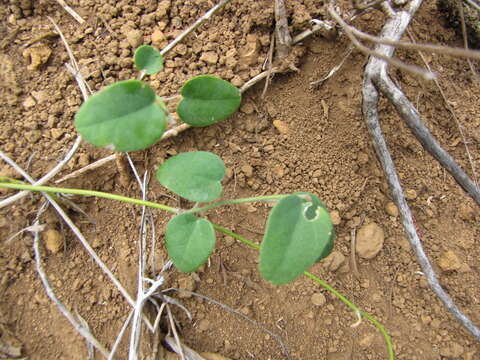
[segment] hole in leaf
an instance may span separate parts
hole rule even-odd
[[[316,219],[319,215],[319,211],[318,210],[319,206],[317,205],[315,205],[310,202],[309,201],[306,205],[305,212],[304,210],[304,215],[307,220],[312,221]]]

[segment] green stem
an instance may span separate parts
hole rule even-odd
[[[16,183],[10,183],[0,182],[0,188],[6,188],[51,193],[59,193],[79,195],[90,196],[120,201],[137,205],[155,208],[176,214],[179,214],[179,209],[156,203],[92,190],[62,188],[43,186],[39,186]],[[391,338],[381,323],[375,318],[352,303],[342,294],[327,283],[309,272],[304,272],[304,275],[320,285],[335,296],[347,306],[357,313],[369,320],[382,334],[385,340],[389,356],[389,360],[394,360],[395,358]],[[188,213],[194,213],[204,211],[222,205],[259,201],[279,200],[286,195],[273,195],[239,199],[221,201],[199,208],[189,210]],[[261,246],[253,242],[240,235],[233,232],[219,225],[213,224],[215,229],[244,243],[249,246],[258,250]]]
[[[343,295],[337,290],[327,283],[309,272],[305,271],[304,275],[320,285],[335,296],[347,306],[353,310],[356,313],[360,314],[361,317],[365,317],[367,319],[380,331],[383,336],[385,340],[389,357],[390,360],[394,360],[395,358],[392,341],[390,336],[381,323],[374,317],[368,313],[361,309],[351,302]]]
[[[304,275],[312,280],[317,283],[335,296],[347,306],[353,310],[356,313],[370,321],[381,333],[385,340],[388,352],[389,360],[394,360],[395,358],[392,341],[388,333],[385,329],[383,325],[374,317],[368,313],[358,307],[349,300],[341,293],[326,282],[317,277],[309,272],[305,271]],[[219,231],[229,236],[233,237],[247,245],[258,250],[260,249],[260,245],[253,242],[240,235],[233,232],[219,225],[213,224],[214,228]]]
[[[263,202],[275,200],[275,201],[279,200],[288,195],[270,195],[266,196],[252,197],[227,200],[218,201],[204,206],[203,207],[193,208],[184,212],[190,214],[203,212],[219,206],[226,205],[236,204],[250,202]]]
[[[70,194],[87,196],[91,196],[108,199],[120,201],[137,205],[150,207],[177,214],[179,213],[179,209],[156,203],[114,194],[91,190],[65,188],[41,186],[13,183],[8,183],[0,182],[0,188],[8,188],[12,189],[34,191],[38,192]]]

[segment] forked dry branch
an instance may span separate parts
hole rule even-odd
[[[378,111],[379,92],[386,96],[395,107],[400,116],[404,119],[425,148],[444,166],[479,204],[478,188],[447,152],[443,150],[420,119],[418,112],[408,100],[402,91],[392,81],[387,72],[388,64],[377,57],[371,57],[365,69],[362,93],[363,97],[363,113],[378,156],[387,178],[393,198],[400,212],[405,232],[425,276],[431,288],[446,307],[476,338],[480,340],[480,330],[456,305],[440,284],[436,274],[423,248],[414,223],[411,211],[406,201],[403,190],[392,159],[380,127]],[[381,37],[390,41],[399,41],[403,35],[417,9],[421,6],[422,0],[411,0],[406,10],[398,11],[391,17],[387,18],[381,32]],[[395,51],[395,47],[383,44],[376,44],[374,51],[386,57],[391,57]]]

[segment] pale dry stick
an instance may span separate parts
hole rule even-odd
[[[380,37],[373,36],[363,32],[345,22],[334,9],[330,5],[328,11],[345,31],[350,33],[355,37],[378,44],[389,45],[399,48],[422,51],[452,56],[452,57],[467,58],[478,60],[480,60],[480,51],[475,51],[475,50],[451,47],[432,44],[419,44],[397,40],[397,41]]]
[[[164,55],[174,47],[180,42],[188,35],[200,26],[201,24],[210,19],[211,16],[224,7],[227,3],[232,0],[223,0],[213,7],[202,16],[198,19],[188,28],[173,41],[169,44],[163,49],[161,50],[161,54]]]
[[[36,226],[32,225],[27,227],[26,227],[12,235],[6,240],[5,239],[4,244],[8,244],[7,245],[18,236],[24,233],[25,232],[40,232],[44,230],[46,226],[47,225],[42,225]]]
[[[98,160],[86,166],[67,175],[55,181],[56,184],[60,183],[73,178],[77,177],[82,174],[90,170],[93,170],[104,165],[105,164],[116,159],[117,154],[113,154]]]
[[[300,42],[310,36],[320,31],[320,30],[324,30],[328,33],[329,32],[335,31],[335,25],[330,21],[325,21],[316,19],[312,19],[311,22],[313,25],[311,29],[304,30],[303,32],[293,37],[293,44],[296,44]]]
[[[110,353],[107,360],[113,360],[115,354],[129,324],[132,318],[134,311],[132,310],[127,318],[124,323],[113,345]]]
[[[275,44],[275,36],[271,36],[270,46],[269,48],[267,60],[267,71],[269,71],[269,73],[266,78],[263,91],[262,90],[261,98],[264,98],[265,95],[269,86],[270,82],[272,78],[271,75],[271,71],[273,67],[273,55]]]
[[[418,112],[414,106],[400,89],[395,84],[389,76],[388,76],[385,63],[378,65],[381,70],[377,73],[375,78],[372,79],[379,90],[389,99],[412,132],[422,145],[454,178],[457,182],[475,201],[480,206],[480,189],[462,168],[457,163],[448,152],[444,150],[425,125],[421,120]]]
[[[85,20],[69,6],[68,5],[64,0],[56,0],[75,20],[81,24],[85,24]]]
[[[312,82],[309,84],[312,86],[317,87],[321,86],[324,82],[334,75],[338,70],[340,70],[343,65],[352,52],[353,48],[355,48],[351,44],[347,49],[342,57],[342,59],[339,64],[332,68],[328,74],[324,76],[320,79]]]
[[[155,272],[155,265],[156,261],[155,257],[156,241],[156,236],[155,223],[154,218],[152,212],[150,212],[149,215],[149,219],[151,226],[151,243],[152,241],[151,250],[151,272],[154,278],[157,274]]]
[[[451,114],[455,121],[459,132],[463,142],[466,152],[473,175],[473,181],[478,188],[478,178],[473,160],[463,129],[457,116],[454,110],[448,101],[442,88],[437,78],[434,82],[441,95],[445,105]],[[419,54],[425,66],[429,70],[431,70],[429,65],[423,53],[419,50]],[[415,42],[415,38],[411,31],[407,28],[407,33],[410,38],[412,42]]]
[[[378,108],[379,94],[375,84],[382,74],[387,74],[387,63],[375,57],[371,57],[365,69],[362,91],[363,97],[363,112],[367,125],[368,130],[373,140],[375,149],[387,178],[393,198],[401,214],[402,222],[408,239],[431,288],[446,307],[460,322],[466,328],[478,339],[480,339],[480,331],[467,316],[460,311],[451,298],[440,285],[435,272],[428,258],[425,253],[416,229],[410,209],[406,201],[400,181],[393,161],[382,133],[379,121]],[[391,39],[401,39],[415,12],[421,4],[423,0],[411,0],[406,11],[398,11],[394,17],[387,19],[382,29],[381,36]],[[395,48],[381,44],[376,44],[375,51],[387,56],[392,56]]]
[[[95,348],[88,340],[86,341],[87,345],[87,360],[95,360]],[[77,310],[75,310],[75,315],[79,321],[82,326],[89,332],[91,333],[90,327],[84,318],[79,314]]]
[[[356,257],[356,228],[351,229],[351,258],[352,270],[354,275],[357,280],[360,280],[360,275],[357,264]]]
[[[386,0],[373,0],[369,2],[367,0],[364,4],[362,1],[363,0],[353,0],[353,4],[356,9],[362,11],[372,7],[378,6]]]
[[[196,352],[196,351],[185,345],[177,342],[175,338],[170,336],[166,336],[164,340],[169,347],[176,353],[178,354],[183,351],[185,358],[185,360],[206,360],[206,359]]]
[[[54,208],[63,220],[77,237],[88,253],[94,260],[101,269],[117,287],[120,292],[131,306],[135,306],[135,302],[125,289],[105,264],[98,256],[80,231],[56,201],[47,193],[42,193]],[[17,164],[0,150],[0,157],[25,178],[30,184],[35,184],[35,180]],[[144,317],[146,323],[150,330],[153,328],[149,321]]]
[[[467,31],[466,27],[464,10],[463,5],[463,1],[461,0],[457,0],[457,5],[459,12],[461,21],[461,25],[463,41],[465,50],[469,50],[468,39]],[[474,79],[478,80],[478,75],[471,60],[471,59],[468,58],[466,59],[472,73]]]
[[[68,320],[77,331],[79,333],[91,344],[100,351],[103,356],[107,358],[109,353],[107,349],[92,335],[90,331],[83,326],[66,307],[55,294],[49,283],[48,278],[43,268],[41,261],[41,256],[39,246],[39,232],[34,232],[34,239],[33,243],[36,266],[37,273],[38,273],[47,294],[51,301],[56,305],[59,310]],[[37,219],[35,220],[34,225],[39,226],[39,216],[46,210],[47,204],[46,202],[39,210],[37,214]]]
[[[464,0],[467,4],[475,8],[476,10],[480,12],[480,5],[476,3],[472,0]]]
[[[185,360],[185,354],[180,339],[176,330],[176,326],[170,308],[167,303],[166,307],[169,321],[170,325],[170,329],[171,329],[174,336],[174,338],[178,347],[178,350],[177,355],[179,355],[181,359],[181,360]]]
[[[141,326],[140,315],[143,310],[144,298],[144,272],[145,268],[146,234],[147,234],[145,221],[146,207],[142,205],[142,213],[140,225],[140,239],[138,242],[139,251],[138,252],[139,261],[138,274],[137,299],[134,311],[130,341],[129,358],[131,360],[136,360],[140,340],[140,336],[142,328]],[[133,171],[141,190],[142,196],[142,200],[146,201],[146,192],[148,172],[145,172],[143,182],[141,181],[137,171],[128,153],[125,153],[129,162],[130,166]]]
[[[334,19],[342,27],[350,41],[354,44],[357,49],[366,55],[376,57],[394,66],[417,75],[427,80],[431,80],[435,78],[435,74],[427,71],[417,66],[407,64],[399,60],[388,57],[381,54],[370,49],[359,42],[354,31],[352,31],[356,29],[348,25],[334,9],[333,6],[329,6],[328,10],[330,14]]]
[[[242,313],[222,303],[207,296],[194,292],[183,289],[175,288],[169,288],[162,291],[162,295],[163,294],[170,291],[182,292],[202,299],[219,306],[224,309],[234,314],[239,316],[245,320],[266,333],[272,337],[280,346],[284,355],[287,359],[291,359],[290,358],[289,352],[287,347],[282,340],[280,336],[274,333],[263,326],[254,320]]]
[[[73,65],[70,68],[66,67],[70,70],[73,66],[74,72],[72,72],[85,100],[86,101],[88,97],[88,93],[84,83],[86,83],[80,71],[77,63],[70,48],[62,32],[53,20],[49,18],[62,40]],[[60,162],[51,170],[33,185],[43,185],[60,172],[63,167],[67,164],[76,152],[81,143],[82,139],[81,136],[78,136],[71,148]],[[24,197],[30,192],[27,191],[21,191],[1,201],[0,202],[0,208],[7,206]]]
[[[274,10],[275,12],[275,38],[276,56],[277,60],[282,61],[288,56],[291,50],[292,42],[292,38],[289,32],[288,25],[287,15],[284,0],[275,0]]]

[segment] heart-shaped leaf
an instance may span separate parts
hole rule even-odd
[[[160,167],[157,172],[157,178],[161,184],[173,192],[189,200],[199,202],[205,202],[214,200],[221,194],[222,188],[221,181],[225,174],[225,167],[223,161],[215,154],[208,152],[199,151],[197,152],[187,152],[176,155],[166,160]]]
[[[192,126],[199,127],[208,126],[226,118],[234,113],[239,107],[241,100],[240,90],[228,82],[216,77],[208,75],[202,75],[193,78],[184,84],[181,90],[182,100],[177,107],[177,113],[182,120]]]
[[[276,285],[281,285],[292,281],[317,261],[329,254],[333,245],[333,226],[329,214],[314,195],[309,195],[312,201],[308,201],[297,194],[287,196],[278,202],[270,212],[263,241],[261,245],[260,256],[260,272],[265,279]]]
[[[184,272],[191,272],[197,270],[201,265],[205,263],[212,252],[215,245],[215,233],[212,223],[205,219],[196,217],[190,214],[181,214],[172,218],[167,225],[166,230],[166,245],[168,254],[177,268]]]
[[[75,116],[75,125],[78,131],[85,140],[93,145],[119,151],[134,151],[147,148],[159,140],[165,131],[166,125],[166,115],[164,110],[158,105],[155,93],[147,84],[136,80],[125,80],[108,86],[88,99],[81,107]]]
[[[144,71],[146,74],[151,75],[158,73],[163,67],[163,58],[161,54],[158,50],[151,46],[147,45],[142,45],[136,49],[134,57],[135,64],[138,70]]]

